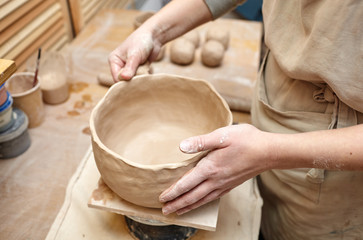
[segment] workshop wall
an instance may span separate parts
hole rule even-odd
[[[0,58],[14,60],[20,72],[26,69],[26,62],[32,55],[36,53],[39,47],[46,51],[58,51],[68,44],[82,29],[92,18],[96,13],[105,8],[123,8],[130,7],[133,1],[129,0],[29,0],[4,0],[0,2]]]
[[[73,31],[76,36],[82,29],[92,18],[95,14],[101,10],[106,8],[111,9],[128,8],[133,5],[133,1],[123,0],[102,0],[104,1],[96,0],[68,0],[71,14]]]

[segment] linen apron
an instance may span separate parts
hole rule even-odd
[[[346,127],[363,123],[363,0],[266,0],[263,4],[263,13],[265,33],[265,43],[270,50],[261,68],[251,109],[252,123],[261,130],[280,133],[294,133]],[[261,228],[266,240],[273,239],[285,240],[314,239],[363,239],[363,172],[355,171],[326,171],[321,169],[272,170],[259,175],[259,185],[264,202]],[[221,16],[228,10],[243,2],[243,0],[205,0],[214,18]]]
[[[261,229],[266,240],[271,239],[287,240],[310,239],[363,239],[363,172],[355,171],[329,171],[321,169],[301,169],[287,170],[273,170],[262,173],[259,177],[259,186],[264,202],[262,213]],[[346,127],[358,124],[363,122],[363,114],[352,109],[342,102],[326,83],[312,83],[290,78],[283,73],[272,55],[268,52],[261,70],[251,112],[253,125],[264,131],[280,133],[294,133]]]

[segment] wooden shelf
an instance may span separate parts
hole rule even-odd
[[[14,60],[20,72],[25,70],[27,60],[36,53],[38,48],[41,47],[43,51],[58,51],[70,43],[73,39],[98,12],[103,9],[116,9],[130,7],[133,1],[129,0],[105,0],[103,1],[93,0],[19,0],[15,1],[9,0],[0,0],[0,58]]]
[[[30,56],[35,53],[40,46],[45,50],[54,49],[56,45],[57,50],[71,41],[73,37],[71,23],[68,10],[68,6],[66,0],[49,0],[45,1],[37,0],[25,0],[11,1],[5,0],[1,2],[0,19],[0,29],[1,33],[0,46],[0,58],[9,59],[14,60],[19,69],[23,71],[25,63]]]

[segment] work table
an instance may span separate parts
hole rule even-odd
[[[107,56],[123,39],[133,31],[132,24],[134,17],[140,12],[127,10],[102,11],[63,52],[69,65],[70,98],[65,102],[58,105],[45,105],[45,120],[40,126],[28,130],[31,138],[31,146],[24,154],[12,159],[0,160],[0,239],[44,239],[48,232],[64,200],[65,192],[68,182],[79,164],[90,145],[89,118],[92,109],[106,92],[107,88],[99,85],[96,79],[97,73],[108,71]],[[250,122],[250,117],[248,113],[233,111],[234,122]],[[118,17],[123,20],[115,21]]]

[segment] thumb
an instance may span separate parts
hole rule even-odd
[[[125,65],[120,71],[118,75],[118,79],[121,80],[129,80],[133,77],[135,76],[138,67],[141,63],[141,58],[140,56],[135,54],[135,55],[130,56],[127,60],[126,64]]]
[[[203,151],[210,150],[218,148],[222,148],[226,147],[228,143],[229,133],[227,129],[223,128],[214,131],[210,133],[204,135],[194,136],[184,140],[181,142],[179,147],[182,152],[187,153],[195,153]]]

